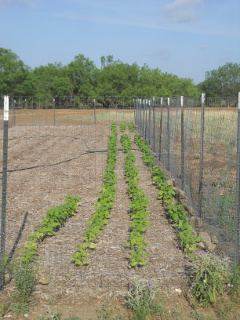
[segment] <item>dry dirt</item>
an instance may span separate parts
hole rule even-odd
[[[13,257],[23,246],[29,235],[40,223],[51,206],[57,206],[63,203],[66,195],[78,196],[82,198],[79,203],[80,207],[75,216],[69,219],[54,237],[45,239],[39,247],[40,282],[36,285],[32,299],[35,305],[30,308],[28,318],[32,320],[38,320],[43,316],[47,305],[53,309],[60,308],[64,316],[77,315],[83,319],[87,319],[96,316],[96,311],[105,300],[114,305],[123,301],[122,292],[126,291],[133,278],[137,275],[143,278],[156,281],[159,286],[159,291],[170,311],[177,310],[186,319],[192,310],[182,295],[186,288],[187,280],[186,270],[188,262],[186,257],[179,248],[174,230],[167,221],[161,202],[157,198],[158,191],[152,183],[149,171],[143,163],[140,152],[135,144],[133,147],[137,160],[140,178],[140,186],[151,202],[148,209],[151,226],[147,230],[145,238],[150,254],[146,265],[137,269],[128,269],[128,261],[129,253],[125,245],[128,239],[130,226],[129,205],[129,199],[126,192],[126,183],[124,177],[124,152],[118,151],[116,172],[117,174],[116,199],[109,223],[105,226],[104,231],[99,238],[96,249],[92,251],[89,257],[91,262],[88,266],[76,267],[71,263],[71,255],[75,252],[76,246],[82,239],[87,222],[94,212],[97,197],[101,191],[104,171],[106,165],[108,137],[111,133],[109,124],[95,125],[81,125],[77,126],[70,125],[48,126],[14,126],[9,129],[8,176],[6,235],[6,253]],[[13,282],[8,282],[1,296],[4,301],[15,290]],[[12,319],[24,319],[27,317],[12,315]],[[210,309],[211,319],[217,319]],[[120,142],[117,148],[121,149]]]

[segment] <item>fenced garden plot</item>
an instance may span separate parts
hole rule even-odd
[[[199,231],[208,231],[212,237],[212,241],[228,255],[233,259],[238,257],[239,246],[238,241],[239,230],[236,215],[236,202],[237,187],[236,183],[237,153],[237,131],[238,119],[237,98],[228,99],[220,98],[208,99],[180,98],[156,99],[149,100],[136,100],[135,110],[135,122],[140,133],[149,143],[166,170],[174,177],[178,184],[185,192],[195,212],[201,219],[196,221]]]
[[[131,123],[134,118],[134,111],[122,108],[111,110],[72,110],[33,109],[15,110],[15,120],[13,121],[14,114],[10,111],[8,138],[8,174],[6,228],[6,254],[9,264],[29,240],[29,236],[42,222],[50,208],[60,206],[67,195],[81,197],[75,215],[68,218],[58,231],[51,237],[46,237],[38,246],[38,261],[40,273],[39,281],[34,289],[34,295],[47,299],[61,295],[83,299],[118,296],[128,285],[135,275],[148,279],[155,279],[164,289],[172,292],[185,286],[187,279],[185,270],[187,263],[185,256],[181,250],[174,230],[168,222],[160,201],[157,199],[158,191],[152,182],[150,172],[143,162],[140,150],[134,143],[132,147],[139,173],[139,186],[149,200],[148,212],[150,225],[145,234],[145,239],[149,254],[143,267],[129,269],[129,249],[127,245],[131,229],[130,210],[130,201],[127,191],[127,185],[124,173],[124,162],[125,156],[120,139],[120,123],[124,122]],[[78,267],[71,261],[78,244],[82,242],[88,223],[94,214],[99,196],[102,190],[107,159],[108,138],[111,134],[111,126],[113,122],[118,124],[117,158],[115,171],[116,177],[116,190],[115,201],[110,213],[109,221],[103,228],[95,249],[89,252],[89,264]],[[6,286],[6,290],[14,291],[14,281],[10,281]],[[126,132],[130,134],[133,142],[133,135],[128,128]],[[55,115],[55,126],[53,120]]]

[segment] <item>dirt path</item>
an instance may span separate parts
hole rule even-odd
[[[149,206],[147,210],[149,212],[148,221],[152,224],[146,231],[145,239],[149,247],[148,251],[149,251],[148,263],[144,271],[143,275],[158,279],[160,285],[173,291],[178,288],[183,289],[186,278],[185,270],[187,263],[184,255],[180,249],[178,249],[178,244],[175,232],[174,230],[167,220],[161,201],[157,199],[159,189],[153,184],[150,171],[143,162],[140,150],[132,150],[136,158],[136,164],[139,169],[139,177],[140,175],[139,187],[149,199]],[[138,148],[135,144],[134,149]]]

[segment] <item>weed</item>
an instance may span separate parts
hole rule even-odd
[[[15,286],[17,290],[12,294],[10,304],[8,305],[8,309],[16,313],[24,313],[28,312],[28,304],[34,287],[37,280],[38,275],[37,264],[31,264],[33,263],[28,264],[22,261],[20,257],[16,257],[8,267],[11,276],[13,277]]]
[[[205,315],[195,312],[191,312],[189,316],[193,319],[199,320],[203,320],[206,319]]]
[[[2,316],[3,318],[5,314],[8,310],[9,304],[9,302],[5,303],[1,303],[0,306],[0,319]]]
[[[133,315],[132,320],[145,320],[150,315],[156,315],[165,312],[165,309],[161,306],[154,302],[156,297],[157,291],[157,284],[151,281],[137,277],[134,277],[132,285],[131,283],[130,288],[125,297],[126,301],[126,305],[129,309],[133,310]]]
[[[104,320],[123,320],[122,316],[120,314],[116,314],[118,313],[116,309],[110,308],[107,303],[105,304],[103,304],[101,308],[98,311],[97,318],[95,319],[89,319],[91,320],[95,320],[99,319]]]
[[[227,284],[229,279],[230,272],[229,267],[229,263],[228,259],[223,259],[211,253],[207,253],[202,251],[199,255],[195,256],[192,262],[190,273],[191,291],[193,295],[197,301],[204,305],[208,305],[216,302],[218,297],[222,295]]]
[[[235,266],[232,273],[230,274],[228,286],[229,286],[229,291],[230,297],[234,300],[239,300],[240,296],[240,290],[239,292],[240,284],[240,266]]]
[[[22,313],[23,314],[27,313],[29,310],[28,306],[24,303],[20,302],[20,303],[15,302],[11,302],[8,307],[8,311],[11,311],[18,314]]]
[[[47,305],[46,308],[46,314],[43,319],[42,317],[40,320],[64,320],[61,318],[61,314],[60,310],[56,309],[55,310],[51,310]]]
[[[62,318],[61,311],[58,309],[51,310],[47,305],[46,307],[46,311],[45,316],[40,318],[40,320],[82,320],[78,317],[64,318]]]

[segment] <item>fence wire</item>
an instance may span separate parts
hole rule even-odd
[[[183,98],[167,98],[135,100],[136,113],[135,117],[137,128],[149,143],[166,170],[170,172],[179,185],[185,192],[195,212],[201,219],[201,223],[198,227],[198,231],[207,231],[211,236],[212,240],[223,252],[234,260],[238,260],[239,243],[237,246],[236,241],[239,237],[239,229],[236,224],[236,218],[239,214],[236,210],[236,170],[237,152],[238,98]]]

